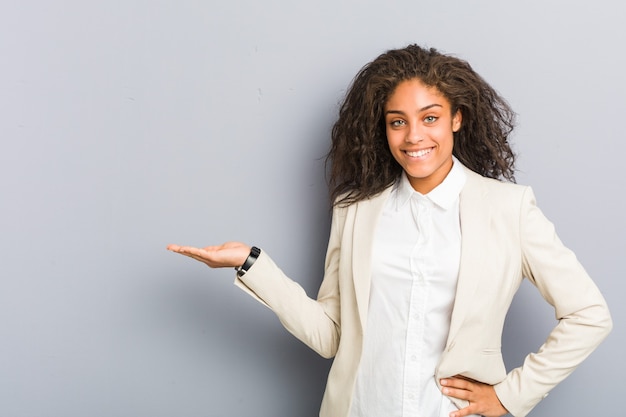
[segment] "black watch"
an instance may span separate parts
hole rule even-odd
[[[235,268],[237,272],[237,277],[242,277],[252,266],[257,259],[261,252],[261,250],[254,246],[251,249],[249,256],[248,256],[242,266]]]

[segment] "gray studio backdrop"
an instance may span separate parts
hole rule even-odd
[[[28,0],[0,4],[0,417],[253,416],[316,416],[330,364],[285,332],[271,312],[232,286],[233,270],[212,270],[164,250],[168,243],[204,245],[239,239],[262,247],[314,297],[320,282],[329,223],[323,159],[339,101],[357,69],[383,51],[413,42],[436,47],[466,59],[507,98],[520,116],[514,143],[520,156],[518,182],[533,185],[543,211],[555,222],[561,239],[574,249],[607,298],[615,318],[615,330],[599,350],[533,411],[533,417],[617,415],[623,411],[624,339],[625,243],[624,116],[626,108],[624,4],[620,2],[478,1],[454,2],[320,0],[313,2],[239,0],[230,2],[113,0],[93,2]],[[502,346],[508,367],[518,366],[527,352],[537,349],[554,323],[554,314],[530,285],[524,283],[509,316]]]

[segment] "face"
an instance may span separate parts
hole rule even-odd
[[[400,82],[385,105],[384,110],[387,137],[390,150],[393,156],[403,169],[414,189],[423,194],[428,193],[443,181],[452,167],[453,133],[458,131],[461,126],[461,113],[458,111],[452,116],[450,103],[436,88],[425,86],[418,78]]]

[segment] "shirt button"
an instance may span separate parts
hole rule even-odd
[[[416,361],[417,359],[416,355],[412,355],[411,358],[412,361]]]

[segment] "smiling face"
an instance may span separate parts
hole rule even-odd
[[[384,109],[387,139],[391,153],[406,173],[413,188],[423,194],[428,193],[443,181],[452,167],[453,133],[459,130],[461,126],[461,113],[458,111],[452,116],[451,106],[447,99],[435,88],[426,86],[417,78],[400,82],[386,103]]]

